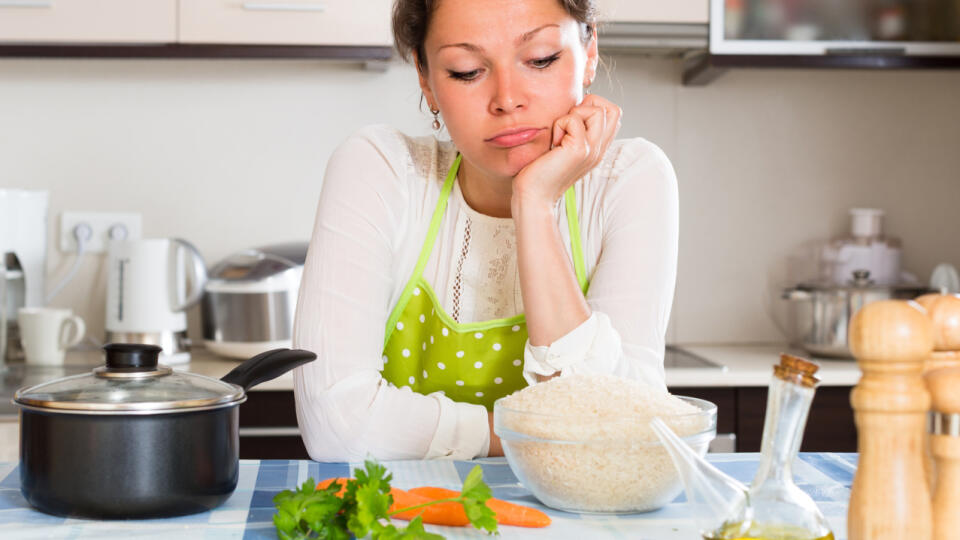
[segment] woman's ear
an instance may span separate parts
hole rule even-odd
[[[585,88],[589,87],[595,79],[597,68],[599,61],[596,24],[591,31],[590,41],[588,42],[586,47],[587,59],[585,67],[583,83]]]
[[[417,70],[419,83],[422,93],[427,102],[428,106],[431,110],[435,110],[438,106],[431,90],[427,76],[425,64],[421,64],[418,54],[414,51],[413,56],[414,64]]]

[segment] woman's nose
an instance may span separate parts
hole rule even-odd
[[[491,113],[497,115],[508,114],[520,109],[525,108],[526,104],[520,79],[508,73],[500,72],[495,75],[494,90],[490,105]]]

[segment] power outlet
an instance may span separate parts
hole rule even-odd
[[[126,230],[126,240],[138,240],[141,236],[142,220],[141,215],[137,213],[78,212],[62,212],[60,222],[60,250],[66,253],[77,252],[77,244],[74,234],[74,227],[85,222],[92,230],[92,236],[90,240],[85,246],[85,253],[97,253],[106,251],[107,246],[110,239],[110,229],[115,226],[123,226]]]

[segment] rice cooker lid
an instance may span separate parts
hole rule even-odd
[[[212,268],[205,289],[212,292],[266,292],[270,290],[298,289],[303,266],[306,258],[308,242],[298,242],[248,249],[232,254]]]
[[[144,414],[171,413],[220,408],[242,403],[245,399],[245,392],[241,387],[218,379],[185,372],[177,372],[166,366],[158,364],[158,356],[162,349],[158,345],[124,344],[105,345],[106,363],[89,373],[66,377],[18,390],[14,396],[14,402],[21,407],[59,413],[88,414]]]

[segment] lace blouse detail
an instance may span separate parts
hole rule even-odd
[[[461,322],[461,296],[463,288],[463,266],[470,249],[471,229],[471,221],[468,216],[465,222],[465,226],[462,232],[462,238],[463,238],[454,276],[454,281],[452,293],[453,303],[452,309],[450,313],[453,319],[458,322]]]
[[[454,232],[454,246],[460,255],[450,262],[449,281],[445,297],[450,299],[450,305],[443,306],[457,322],[466,323],[511,317],[523,312],[516,253],[516,239],[514,223],[511,218],[496,218],[482,214],[470,208],[464,199],[457,183],[450,198],[456,200],[457,222]]]

